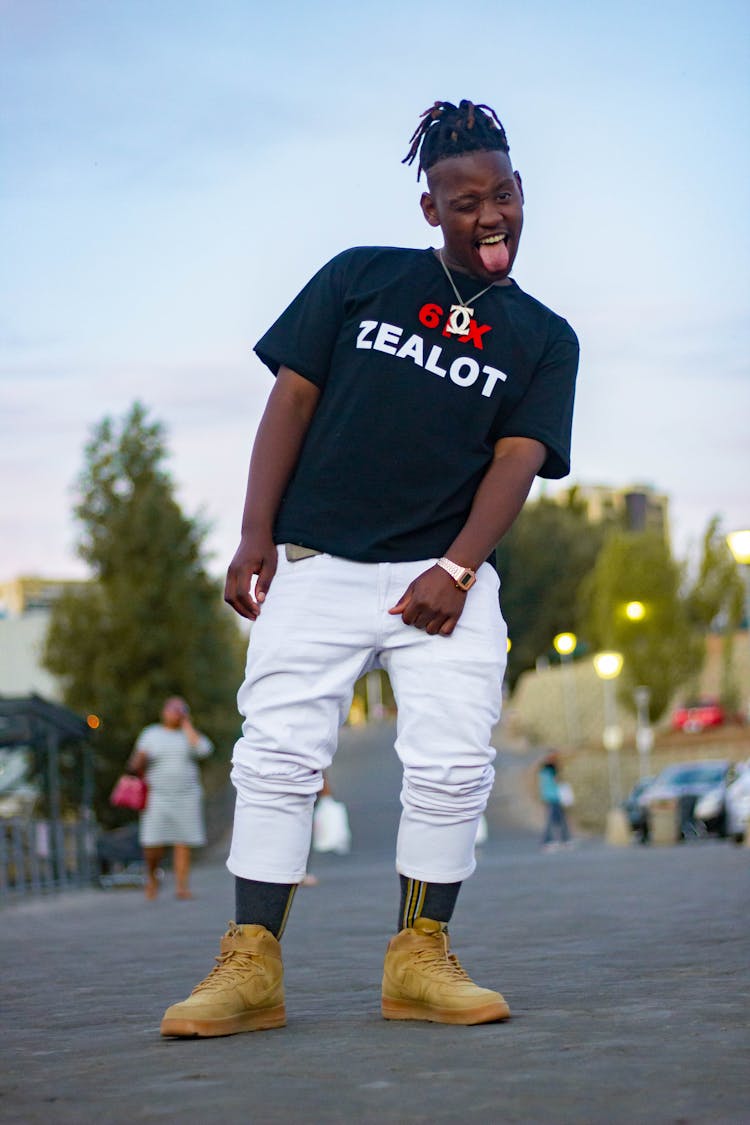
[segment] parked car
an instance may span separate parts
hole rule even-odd
[[[717,700],[705,699],[688,703],[676,709],[672,716],[672,726],[674,730],[679,730],[689,733],[699,733],[706,729],[723,725],[726,720],[725,710]]]
[[[719,831],[719,826],[709,822],[696,822],[694,809],[698,799],[724,783],[725,778],[732,764],[725,760],[704,760],[667,766],[644,791],[638,799],[644,811],[647,836],[649,832],[649,807],[656,800],[673,799],[678,802],[681,834],[683,838],[700,834],[706,829]]]
[[[639,800],[646,790],[655,780],[654,776],[650,776],[637,781],[623,802],[622,806],[626,814],[631,830],[639,835],[643,841],[647,838],[646,810]]]
[[[697,820],[702,822],[709,831],[713,824],[719,824],[719,835],[728,836],[739,843],[743,842],[747,824],[750,819],[750,762],[733,764],[728,770],[722,783],[711,789],[696,802],[694,813]]]

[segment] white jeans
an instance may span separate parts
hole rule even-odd
[[[266,882],[297,883],[304,877],[310,847],[313,803],[336,750],[338,728],[348,715],[355,680],[366,670],[380,664],[389,674],[398,707],[396,750],[403,764],[402,813],[397,844],[396,870],[409,877],[440,883],[461,881],[475,870],[474,838],[494,780],[490,734],[499,717],[507,633],[498,602],[498,576],[488,564],[482,565],[452,636],[432,636],[387,613],[413,580],[436,560],[399,563],[360,563],[322,554],[290,563],[280,547],[278,569],[250,639],[245,681],[238,694],[239,709],[244,717],[243,732],[234,749],[232,779],[237,792],[233,837],[227,866],[234,875]]]

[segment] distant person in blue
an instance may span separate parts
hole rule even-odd
[[[557,755],[550,755],[541,764],[538,775],[539,794],[546,807],[547,817],[542,843],[543,848],[551,850],[562,844],[570,843],[570,834],[564,804],[564,785],[561,781]]]

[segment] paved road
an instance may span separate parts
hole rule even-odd
[[[350,858],[314,857],[320,886],[300,891],[284,941],[289,1026],[284,1030],[209,1041],[161,1041],[157,1029],[164,1006],[183,996],[208,967],[231,907],[231,879],[214,857],[196,871],[194,903],[176,902],[169,894],[150,905],[135,891],[87,891],[10,906],[1,917],[0,1121],[24,1123],[228,1122],[339,1123],[496,1122],[577,1125],[747,1123],[750,1119],[748,1079],[748,850],[705,841],[671,849],[614,850],[591,840],[568,852],[540,854],[534,836],[520,827],[524,807],[515,783],[497,793],[490,814],[492,834],[475,877],[464,886],[452,932],[455,948],[477,980],[504,990],[515,1016],[508,1024],[469,1028],[384,1022],[378,1013],[378,987],[385,942],[395,923],[397,885],[392,866],[392,830],[397,817],[398,771],[384,747],[389,731],[347,734],[337,761],[334,786],[350,806],[355,846]]]

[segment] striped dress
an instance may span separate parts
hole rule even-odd
[[[140,816],[139,841],[144,847],[177,844],[200,846],[205,843],[205,830],[203,813],[203,796],[197,760],[207,756],[214,750],[211,742],[201,734],[198,745],[191,747],[187,735],[180,729],[172,730],[158,723],[147,726],[137,738],[136,748],[144,753],[147,759],[145,778],[149,788],[147,806]]]

